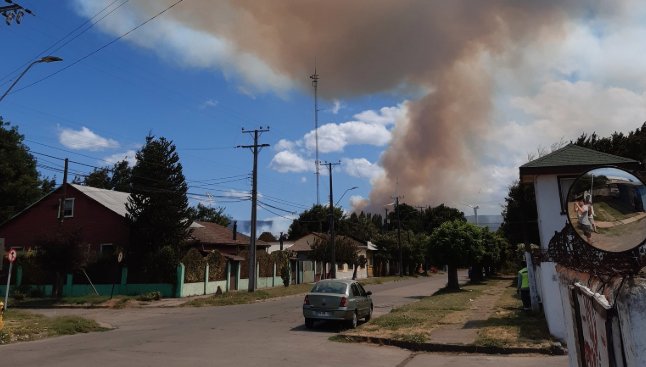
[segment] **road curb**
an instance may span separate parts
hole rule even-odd
[[[469,344],[422,343],[417,343],[387,338],[347,335],[339,335],[338,337],[350,342],[358,342],[399,347],[400,348],[418,352],[442,352],[465,353],[494,354],[533,354],[556,355],[567,355],[567,350],[558,344],[554,344],[549,347],[508,347],[486,346],[480,346]]]

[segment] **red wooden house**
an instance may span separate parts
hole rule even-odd
[[[79,236],[82,244],[86,245],[88,253],[95,254],[110,254],[117,248],[126,246],[129,240],[129,226],[125,216],[127,212],[126,205],[129,195],[128,193],[107,190],[72,184],[65,184],[40,199],[10,219],[0,225],[0,244],[3,239],[5,248],[15,248],[19,250],[27,250],[36,246],[39,241],[60,233],[73,233]]]

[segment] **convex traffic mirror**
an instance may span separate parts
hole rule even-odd
[[[646,240],[646,214],[644,207],[646,203],[646,188],[643,182],[633,174],[618,168],[604,167],[591,170],[578,177],[573,183],[568,193],[567,206],[568,219],[578,235],[587,243],[593,247],[603,251],[612,252],[623,252],[631,250],[640,245]]]

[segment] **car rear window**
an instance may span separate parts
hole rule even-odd
[[[346,284],[339,282],[326,282],[322,283],[317,283],[313,288],[311,292],[316,293],[327,293],[344,294],[346,290]]]

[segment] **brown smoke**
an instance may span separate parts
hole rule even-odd
[[[492,106],[492,80],[482,62],[483,56],[514,66],[523,56],[515,57],[518,49],[561,36],[564,21],[601,5],[583,2],[511,0],[503,1],[451,0],[447,1],[419,0],[247,0],[231,1],[189,0],[165,14],[193,28],[208,32],[231,41],[239,51],[256,55],[277,71],[301,81],[305,90],[310,86],[307,77],[312,71],[315,57],[322,79],[319,90],[324,97],[341,97],[389,90],[407,85],[431,91],[418,100],[410,102],[408,121],[397,125],[392,142],[381,160],[387,175],[374,185],[370,198],[372,209],[389,202],[395,190],[406,196],[406,203],[435,205],[444,202],[454,202],[479,179],[472,174],[483,148],[478,137],[487,132]],[[150,2],[157,9],[158,2]]]

